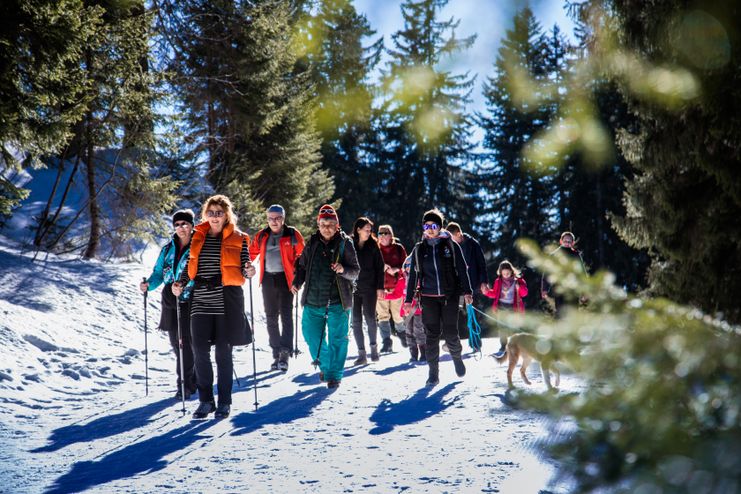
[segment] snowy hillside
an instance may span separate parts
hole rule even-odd
[[[235,364],[242,387],[236,384],[231,417],[225,420],[191,421],[190,416],[198,401],[187,402],[188,414],[182,416],[180,403],[174,400],[174,360],[166,336],[155,329],[159,314],[159,291],[149,298],[149,397],[145,396],[143,305],[136,284],[152,265],[90,263],[51,256],[33,262],[0,236],[0,493],[136,492],[488,492],[519,493],[559,492],[564,489],[551,481],[557,467],[542,457],[542,442],[550,442],[566,428],[532,412],[515,409],[507,404],[505,368],[490,358],[499,342],[484,340],[484,359],[466,358],[468,373],[463,379],[456,378],[448,356],[441,363],[441,384],[432,389],[424,388],[427,367],[411,365],[404,349],[382,357],[379,363],[351,369],[356,347],[351,340],[346,374],[339,389],[333,392],[321,385],[306,353],[291,361],[288,373],[266,372],[271,362],[259,289],[255,285],[254,300],[257,335],[257,379],[259,408],[253,407],[252,347],[235,350]],[[535,392],[545,390],[535,364],[530,371]],[[575,379],[567,374],[562,381],[562,389],[576,389]]]

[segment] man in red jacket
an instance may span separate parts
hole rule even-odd
[[[274,361],[271,365],[271,370],[279,370],[284,372],[288,370],[288,360],[293,351],[293,341],[294,331],[292,314],[293,296],[290,290],[294,278],[296,261],[304,249],[304,239],[298,230],[285,224],[285,209],[276,203],[267,209],[268,226],[254,235],[248,251],[254,263],[259,256],[260,275],[269,341],[273,354]],[[279,328],[279,316],[282,323],[282,334]],[[251,267],[252,276],[255,272],[255,268]]]

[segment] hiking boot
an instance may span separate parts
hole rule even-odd
[[[390,337],[386,338],[384,338],[382,343],[383,343],[381,348],[380,353],[388,353],[392,352],[392,341]]]
[[[428,378],[425,384],[426,386],[431,387],[436,386],[439,382],[439,370],[438,363],[436,362],[434,363],[429,363],[429,369]]]
[[[375,362],[379,361],[380,358],[377,344],[372,344],[371,347],[371,359],[374,363]]]
[[[338,380],[330,379],[327,384],[327,388],[331,389],[338,388],[341,382],[341,380]]]
[[[275,371],[279,370],[279,359],[276,357],[270,367],[270,369],[271,371]]]
[[[192,415],[193,419],[205,419],[209,414],[214,412],[216,409],[215,403],[212,401],[208,402],[200,402],[199,406],[196,410]]]
[[[230,404],[219,404],[215,411],[215,418],[218,419],[222,419],[227,418],[230,414]]]
[[[177,401],[181,401],[183,398],[182,392],[182,388],[179,387],[174,397]],[[185,400],[191,399],[190,398],[193,393],[186,387],[185,392]]]
[[[358,354],[358,358],[352,363],[356,366],[362,365],[366,365],[368,362],[365,350],[359,350]]]
[[[494,354],[494,357],[497,359],[502,359],[506,354],[506,345],[501,345],[500,349]]]
[[[419,350],[420,354],[419,359],[420,362],[426,362],[427,359],[426,354],[426,345],[419,345]]]
[[[283,372],[287,372],[288,368],[289,352],[285,350],[282,350],[279,357],[278,362],[278,370],[282,371]]]
[[[400,340],[402,347],[407,348],[408,346],[406,335],[406,333],[404,332],[398,332],[398,337]]]
[[[418,345],[413,345],[409,347],[411,358],[410,357],[410,362],[418,362],[419,360],[419,350],[417,346]]]
[[[464,364],[462,358],[458,357],[460,358],[453,358],[454,368],[455,366],[455,371],[458,377],[463,377],[466,373],[466,369]]]

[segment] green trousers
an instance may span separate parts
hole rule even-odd
[[[344,367],[348,351],[349,318],[350,310],[344,310],[341,304],[335,304],[328,307],[304,306],[302,316],[302,332],[309,349],[312,360],[318,359],[320,369],[324,375],[324,380],[342,380]]]

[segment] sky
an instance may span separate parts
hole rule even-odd
[[[536,0],[532,1],[514,0],[450,0],[442,12],[440,19],[456,18],[461,22],[455,35],[459,38],[464,38],[476,33],[477,37],[473,46],[467,52],[459,54],[447,67],[455,73],[464,73],[469,70],[471,75],[477,75],[475,88],[472,94],[472,109],[478,111],[485,109],[482,87],[487,77],[493,73],[493,66],[501,40],[511,26],[513,17],[517,10],[529,5],[544,30],[549,30],[557,23],[565,35],[573,39],[573,23],[566,15],[563,0]],[[378,36],[383,36],[387,47],[392,45],[391,35],[402,27],[401,0],[353,0],[357,11],[366,15],[372,28],[376,30]]]

